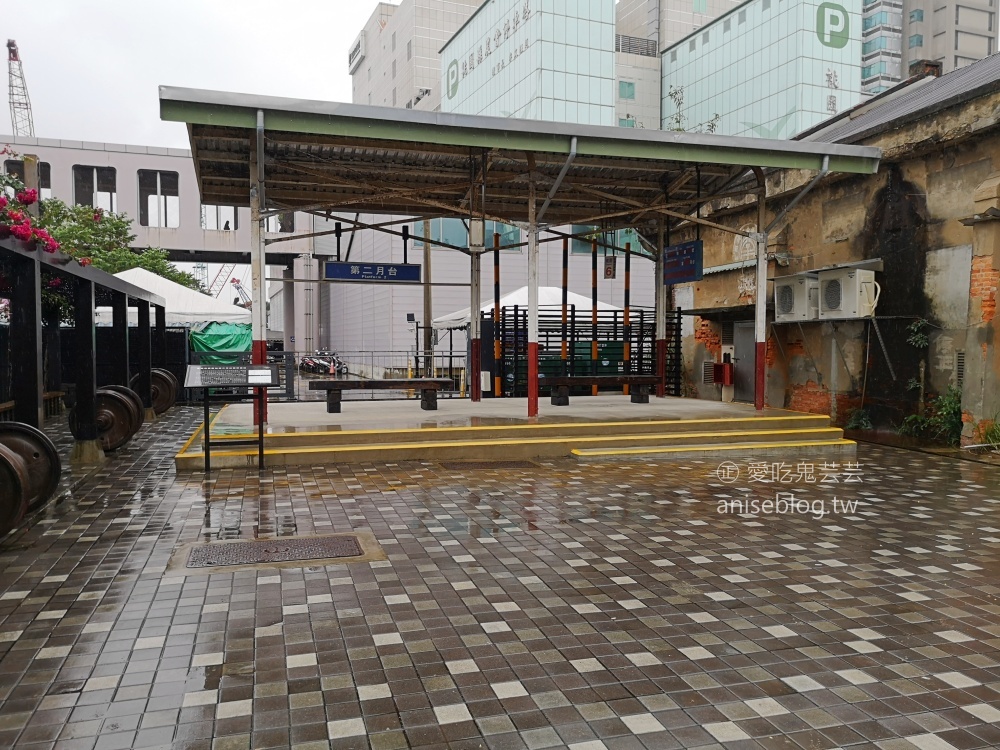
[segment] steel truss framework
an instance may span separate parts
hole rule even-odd
[[[349,213],[406,216],[408,221],[451,216],[469,218],[469,248],[456,248],[471,255],[471,309],[479,309],[480,256],[491,249],[480,222],[494,221],[527,229],[530,314],[529,331],[529,373],[537,373],[537,258],[542,230],[554,241],[569,236],[552,228],[570,225],[598,226],[603,231],[632,227],[646,237],[645,246],[630,251],[653,259],[659,279],[659,251],[676,227],[698,225],[751,237],[758,246],[758,350],[763,349],[767,241],[763,168],[781,168],[828,172],[875,173],[881,154],[876,148],[490,118],[160,87],[161,118],[187,123],[203,203],[248,206],[259,216],[290,209],[344,221],[350,230],[366,227],[397,234],[391,223],[368,225],[341,218]],[[747,233],[701,217],[701,207],[710,201],[756,195],[759,206],[758,232]],[[479,321],[473,316],[470,334],[475,364],[480,344]],[[758,356],[757,407],[763,408],[763,355]],[[478,401],[480,384],[474,363],[471,381],[473,399]],[[537,414],[537,388],[529,389],[529,415]],[[664,285],[659,285],[657,309],[665,309]],[[264,235],[258,231],[257,251],[263,257]],[[745,180],[751,169],[757,180]]]

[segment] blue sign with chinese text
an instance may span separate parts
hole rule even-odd
[[[325,279],[340,281],[416,283],[421,283],[421,266],[416,264],[377,263],[358,262],[328,261],[325,265]]]
[[[664,247],[664,284],[670,285],[698,281],[703,278],[703,244],[700,240]]]

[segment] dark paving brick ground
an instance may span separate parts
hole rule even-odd
[[[996,468],[903,451],[861,447],[858,472],[815,468],[783,483],[748,482],[746,463],[737,482],[722,483],[710,463],[639,463],[617,466],[548,462],[533,470],[447,470],[433,463],[305,467],[178,478],[170,459],[199,416],[196,409],[177,409],[31,526],[0,541],[0,748],[547,748],[872,748],[935,750],[1000,747],[1000,474]],[[174,547],[191,542],[342,532],[370,528],[389,557],[382,562],[182,575],[166,569]],[[817,519],[809,515],[751,516],[719,512],[718,502],[745,496],[773,500],[777,491],[812,500],[859,500],[858,508]]]

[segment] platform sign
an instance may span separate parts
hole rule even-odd
[[[664,247],[664,284],[670,285],[698,281],[703,278],[703,244],[700,240]]]
[[[398,283],[421,283],[421,266],[416,264],[379,263],[328,261],[324,264],[325,280],[344,281]]]
[[[255,386],[260,387],[276,387],[279,383],[276,365],[244,365],[228,366],[187,365],[184,388],[227,387]]]

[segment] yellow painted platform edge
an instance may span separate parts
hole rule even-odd
[[[304,431],[284,433],[265,433],[265,439],[280,439],[307,436],[311,437],[338,436],[360,436],[376,434],[387,434],[442,430],[483,431],[500,429],[509,430],[533,430],[566,427],[592,427],[596,428],[635,424],[650,425],[673,425],[727,423],[747,420],[760,421],[830,419],[829,415],[793,413],[789,416],[739,417],[677,420],[642,420],[603,422],[559,422],[535,424],[456,426],[449,426],[429,428],[397,428],[382,430]],[[232,433],[219,437],[218,441],[255,438],[257,433]]]
[[[837,446],[856,445],[855,441],[844,439],[827,441],[795,441],[771,443],[714,444],[695,446],[680,446],[644,449],[640,448],[632,449],[574,449],[570,452],[574,455],[586,457],[599,456],[634,455],[660,453],[673,453],[687,451],[705,451],[795,447]]]
[[[184,455],[196,439],[204,430],[204,421],[198,428],[197,428],[189,439],[185,442],[180,451],[175,457],[180,457]],[[224,410],[229,404],[225,404],[212,418],[210,421],[210,430]]]
[[[420,448],[492,446],[505,444],[518,445],[532,445],[559,442],[593,442],[606,441],[610,439],[665,440],[685,438],[729,437],[757,435],[793,435],[803,430],[760,430],[752,431],[699,432],[676,433],[676,435],[653,435],[573,436],[554,436],[550,438],[526,438],[514,440],[470,441],[444,441],[326,446],[302,446],[285,449],[269,448],[264,451],[264,455],[282,455],[324,453],[344,453],[362,450],[377,450],[381,451]],[[252,456],[257,454],[256,449],[249,449],[240,451],[213,451],[212,456]],[[841,428],[810,428],[807,432],[842,432]],[[202,457],[204,453],[190,453],[177,458],[193,458]],[[633,450],[645,452],[642,448]]]

